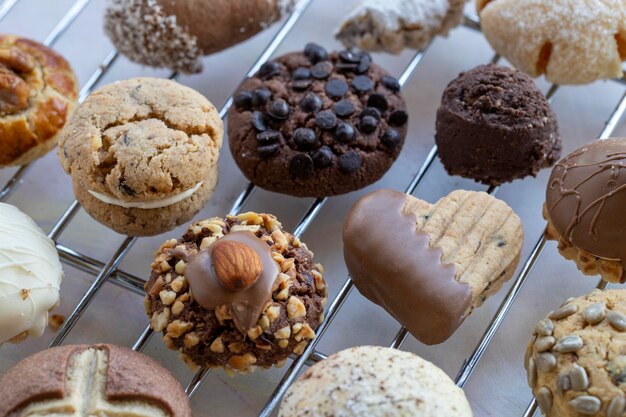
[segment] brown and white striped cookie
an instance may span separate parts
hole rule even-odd
[[[92,346],[82,345],[71,345],[45,350],[23,360],[0,377],[0,417],[33,416],[105,416],[128,417],[192,417],[188,399],[181,385],[170,373],[149,357],[126,348],[105,344]]]
[[[520,219],[507,204],[483,192],[457,190],[433,204],[399,192],[388,190],[379,190],[365,196],[354,205],[344,224],[344,255],[352,280],[363,295],[383,307],[399,321],[418,339],[427,344],[436,344],[447,340],[473,310],[501,288],[502,284],[511,277],[519,261],[523,240],[523,231]]]

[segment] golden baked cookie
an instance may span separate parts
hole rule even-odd
[[[78,88],[75,76],[70,66],[64,58],[49,48],[34,41],[16,36],[0,34],[0,168],[26,164],[44,155],[56,145],[57,137],[76,105]]]
[[[626,409],[626,401],[624,390],[626,377],[626,290],[595,290],[585,296],[567,300],[565,304],[553,311],[536,325],[524,359],[528,377],[528,382],[544,415],[548,417],[583,416],[610,417],[622,417]]]
[[[120,233],[136,236],[142,236],[159,234],[187,221],[205,205],[217,181],[217,163],[223,135],[223,124],[214,106],[201,94],[170,80],[151,78],[135,78],[106,86],[91,95],[77,110],[60,137],[58,154],[63,168],[72,178],[74,191],[79,202],[92,217]]]
[[[480,17],[483,32],[495,50],[520,69],[535,77],[544,74],[549,81],[558,84],[587,84],[599,79],[617,78],[622,76],[622,63],[626,58],[626,1],[617,0],[477,0],[477,7]]]
[[[457,190],[433,204],[399,192],[388,190],[379,190],[365,196],[354,205],[345,221],[343,230],[344,256],[352,280],[363,295],[383,307],[399,321],[419,340],[427,344],[441,343],[449,338],[471,312],[501,288],[502,284],[511,277],[519,261],[523,240],[523,231],[520,219],[507,204],[483,192]]]

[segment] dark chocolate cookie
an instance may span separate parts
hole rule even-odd
[[[561,141],[557,124],[557,119],[548,102],[529,76],[517,70],[495,65],[482,65],[462,74],[448,85],[443,95],[442,102],[437,112],[436,139],[441,160],[449,174],[463,176],[490,185],[497,185],[530,175],[535,176],[541,169],[551,166],[558,160],[561,150]]]
[[[352,50],[329,53],[318,45],[308,44],[304,52],[290,53],[264,65],[255,76],[245,81],[235,95],[234,104],[229,116],[229,132],[230,148],[236,162],[246,177],[256,185],[269,190],[297,196],[320,197],[342,194],[362,188],[380,179],[398,156],[406,137],[408,117],[398,81],[373,62],[369,53]]]

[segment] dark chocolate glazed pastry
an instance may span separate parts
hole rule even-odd
[[[496,292],[504,281],[510,278],[519,260],[523,237],[520,220],[505,203],[485,193],[457,190],[433,205],[409,195],[389,190],[381,190],[366,195],[353,206],[345,222],[343,231],[344,257],[352,280],[363,295],[384,308],[406,327],[414,337],[426,344],[442,343],[452,335],[474,308],[481,305],[487,297]]]
[[[256,185],[269,190],[297,196],[320,197],[347,193],[364,187],[380,179],[394,162],[402,148],[407,131],[408,117],[398,81],[373,62],[369,53],[350,50],[329,53],[320,46],[308,44],[304,52],[290,53],[265,64],[255,76],[245,81],[234,96],[234,105],[229,114],[229,138],[231,151],[236,162],[246,177]]]
[[[594,275],[601,274],[605,280],[613,282],[624,282],[626,266],[626,139],[609,139],[595,141],[573,152],[557,164],[552,171],[546,194],[546,212],[549,225],[547,234],[548,238],[559,240],[559,249],[566,258],[576,260],[580,269],[587,274]]]
[[[437,112],[436,139],[441,160],[448,173],[474,179],[485,184],[497,185],[530,175],[534,176],[542,169],[553,165],[560,156],[561,140],[558,132],[557,119],[548,102],[529,76],[517,70],[495,65],[482,65],[462,74],[448,85],[443,95],[442,102]]]

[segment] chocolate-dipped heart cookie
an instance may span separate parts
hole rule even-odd
[[[370,300],[383,307],[400,322],[419,340],[429,345],[441,343],[448,339],[471,312],[499,289],[503,283],[511,277],[519,261],[523,240],[523,230],[519,218],[507,204],[483,192],[456,190],[433,205],[406,194],[389,190],[379,190],[363,197],[353,206],[345,222],[343,232],[344,256],[351,277],[360,292]]]

